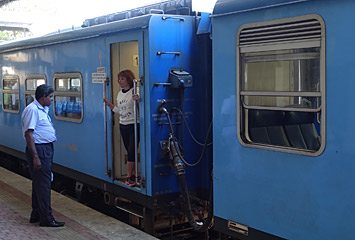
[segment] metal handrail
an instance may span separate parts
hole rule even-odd
[[[105,102],[103,103],[104,111],[104,124],[105,142],[105,175],[110,177],[111,175],[111,171],[108,166],[108,148],[107,135],[108,137],[107,130],[107,108]],[[103,97],[106,98],[106,85],[108,85],[109,81],[108,76],[105,81],[103,83]]]
[[[138,123],[137,118],[138,114],[137,113],[137,103],[138,102],[134,101],[134,135],[135,159],[135,178],[135,180],[138,185],[138,142],[137,121]],[[133,94],[137,94],[137,83],[141,80],[135,78],[133,82],[134,84]]]

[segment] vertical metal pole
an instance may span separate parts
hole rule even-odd
[[[105,103],[103,103],[104,113],[104,123],[105,141],[105,175],[110,176],[111,176],[111,171],[108,167],[108,152],[107,131],[107,108]],[[105,81],[103,83],[103,97],[106,98],[106,85],[108,85],[109,81],[108,76]]]
[[[134,101],[134,138],[135,156],[135,180],[138,185],[138,150],[137,127],[137,115],[138,117],[137,110],[137,101]],[[136,79],[134,79],[134,85],[133,94],[137,94],[137,83],[140,81]]]

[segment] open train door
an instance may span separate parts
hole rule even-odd
[[[133,111],[135,119],[134,127],[135,131],[135,143],[136,147],[135,158],[135,168],[137,173],[136,178],[136,186],[130,186],[126,184],[128,155],[120,131],[120,119],[119,114],[111,112],[108,107],[106,114],[107,121],[106,136],[107,151],[111,156],[107,157],[112,160],[112,175],[114,183],[142,193],[146,195],[146,188],[144,183],[146,168],[145,164],[144,145],[144,121],[142,120],[144,115],[144,95],[142,78],[143,74],[143,31],[137,33],[127,34],[127,33],[114,37],[108,38],[107,45],[110,56],[110,78],[108,86],[106,90],[106,97],[117,107],[117,94],[121,89],[118,82],[118,73],[124,70],[130,70],[135,74],[134,90],[140,95],[140,102],[135,104]]]

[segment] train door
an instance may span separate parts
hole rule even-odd
[[[111,69],[110,73],[111,77],[111,102],[117,107],[117,95],[122,90],[118,82],[118,74],[122,71],[129,70],[133,73],[135,78],[133,90],[139,94],[140,98],[140,103],[134,106],[133,113],[135,120],[134,124],[135,140],[136,149],[135,156],[135,166],[136,178],[131,178],[137,183],[134,185],[130,184],[130,187],[143,191],[145,191],[144,187],[141,183],[141,179],[145,176],[144,172],[145,168],[142,164],[141,147],[142,145],[139,140],[142,139],[142,135],[143,131],[139,129],[145,128],[143,127],[139,120],[139,114],[143,115],[144,109],[144,98],[141,84],[139,80],[142,73],[142,52],[141,48],[142,43],[141,38],[130,40],[126,39],[123,41],[110,42],[110,61]],[[128,154],[120,130],[120,117],[118,113],[112,113],[112,127],[108,127],[112,132],[112,173],[114,182],[127,185],[127,168],[129,163],[128,160]],[[107,142],[111,142],[109,138]]]

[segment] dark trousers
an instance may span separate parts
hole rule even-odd
[[[51,202],[51,176],[52,166],[54,151],[52,142],[47,144],[36,144],[36,148],[39,158],[41,162],[41,169],[38,171],[34,171],[33,166],[33,159],[31,154],[28,148],[26,148],[26,154],[28,162],[30,175],[32,179],[32,207],[31,218],[35,219],[39,217],[41,223],[45,224],[53,221],[54,219],[52,215]]]
[[[134,124],[132,124],[124,125],[120,124],[120,130],[123,141],[128,154],[128,161],[131,162],[135,162],[135,155],[134,132]],[[139,124],[137,124],[137,145],[139,142]]]

